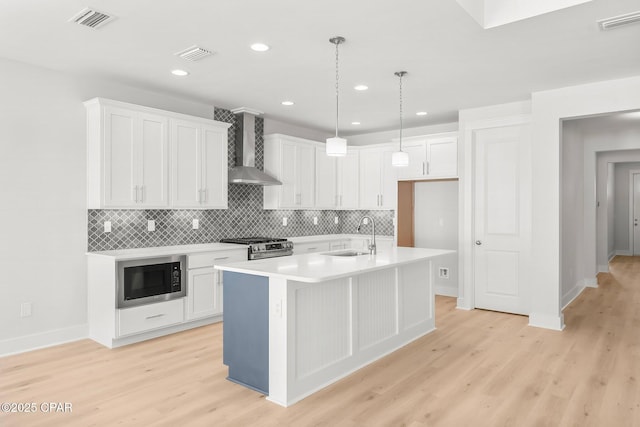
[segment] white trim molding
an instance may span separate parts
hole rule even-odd
[[[47,331],[30,335],[7,339],[0,341],[0,357],[2,357],[57,345],[88,338],[88,333],[89,329],[88,324],[84,324],[66,328]]]
[[[529,316],[529,326],[537,327],[541,328],[554,330],[558,331],[562,331],[565,327],[564,321],[564,317],[562,313],[557,316],[550,315],[546,313],[531,313]]]

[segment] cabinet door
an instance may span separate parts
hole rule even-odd
[[[393,150],[389,149],[385,149],[382,153],[382,164],[380,167],[382,174],[380,184],[381,189],[379,207],[382,209],[396,209],[397,191],[397,178],[398,168],[393,166],[392,167],[391,159]]]
[[[426,175],[426,145],[425,141],[418,141],[407,144],[403,144],[403,149],[409,156],[409,165],[406,167],[397,167],[398,179],[410,179],[421,178]]]
[[[105,207],[134,207],[138,201],[139,189],[137,181],[137,146],[135,142],[136,138],[136,113],[128,110],[110,107],[105,107],[104,112],[104,166],[105,170],[104,177],[104,198],[103,202]]]
[[[218,272],[211,267],[192,269],[188,270],[187,309],[186,318],[190,320],[215,315],[221,313],[221,305],[218,300],[220,295],[219,290],[220,281]]]
[[[281,146],[281,150],[280,154],[281,158],[281,173],[279,178],[282,183],[280,190],[280,207],[287,208],[294,208],[298,206],[297,185],[297,178],[296,171],[297,167],[296,150],[297,152],[295,143],[282,141]]]
[[[197,124],[185,121],[176,120],[172,120],[172,205],[176,207],[193,207],[200,206],[200,202],[202,198],[201,178],[202,174],[201,167],[203,163],[201,156],[201,151],[199,145],[200,133],[200,129]]]
[[[325,153],[325,149],[316,146],[315,164],[316,168],[316,174],[315,178],[316,186],[316,194],[315,207],[319,209],[333,209],[338,205],[337,188],[337,161],[336,157],[328,156]]]
[[[444,137],[440,138],[428,139],[427,141],[428,177],[438,177],[442,176],[451,177],[457,176],[457,137]]]
[[[361,150],[360,155],[359,167],[360,185],[359,194],[360,208],[365,209],[378,209],[380,205],[381,161],[381,152],[374,150]]]
[[[337,158],[338,194],[338,207],[341,209],[357,209],[359,206],[359,183],[360,179],[359,168],[359,153],[356,151],[348,151],[346,156]]]
[[[298,208],[310,208],[314,207],[315,201],[315,149],[312,145],[298,144],[296,152],[296,166],[298,202]]]
[[[227,137],[226,130],[222,130],[204,126],[201,132],[202,141],[201,142],[202,158],[203,162],[202,169],[202,185],[201,206],[210,208],[227,209],[227,190],[228,186],[227,161]]]
[[[168,189],[169,183],[168,157],[169,153],[168,140],[168,120],[160,116],[142,113],[139,116],[138,160],[137,164],[139,189],[138,205],[148,207],[167,207],[169,203],[169,193]]]

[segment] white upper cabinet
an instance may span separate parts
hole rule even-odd
[[[359,185],[360,177],[359,172],[360,168],[359,161],[359,151],[352,149],[348,149],[347,155],[343,157],[338,157],[336,162],[337,164],[337,209],[359,209]]]
[[[431,135],[407,138],[403,140],[403,150],[409,154],[409,165],[406,167],[398,168],[398,179],[404,180],[438,178],[457,177],[457,133],[446,133],[444,134]]]
[[[316,170],[315,183],[316,190],[315,207],[319,209],[335,209],[339,207],[338,186],[338,158],[333,156],[327,156],[325,147],[315,147]]]
[[[169,142],[168,135],[168,119],[160,115],[102,103],[98,101],[87,102],[88,158],[88,208],[165,208],[169,206],[168,173]]]
[[[264,171],[282,182],[281,186],[264,186],[264,209],[306,209],[315,207],[315,166],[316,142],[278,134],[264,136]]]
[[[394,150],[391,146],[378,146],[370,148],[364,148],[360,150],[359,191],[359,200],[361,209],[395,209],[396,205],[397,189],[397,170],[391,164],[391,156]]]
[[[227,208],[227,129],[229,124],[101,98],[96,98],[86,102],[88,151],[87,177],[88,181],[87,202],[89,209],[112,208],[138,208],[142,209],[182,207],[199,208]]]
[[[197,121],[171,119],[172,168],[172,206],[179,207],[227,209],[227,185],[228,181],[227,166],[227,130],[223,127],[216,127]]]

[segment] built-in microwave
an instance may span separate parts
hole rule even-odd
[[[118,296],[117,307],[122,308],[141,305],[183,297],[186,295],[186,281],[184,276],[185,272],[186,256],[169,256],[165,257],[120,261],[117,264],[117,292]]]

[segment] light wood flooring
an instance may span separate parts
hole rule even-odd
[[[0,359],[0,402],[72,402],[73,413],[0,414],[0,426],[109,426],[113,425],[166,426],[640,426],[640,258],[615,257],[609,274],[600,274],[598,288],[588,289],[565,310],[566,330],[559,332],[529,327],[525,317],[478,310],[468,312],[455,309],[454,298],[437,297],[437,331],[286,409],[266,401],[264,396],[225,380],[226,368],[222,363],[222,324],[208,326],[110,351],[91,341],[86,340]]]

